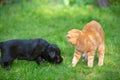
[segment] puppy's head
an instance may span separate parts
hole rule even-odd
[[[46,60],[53,63],[58,64],[62,62],[63,60],[63,58],[61,56],[60,50],[56,45],[52,44],[50,44],[46,50],[45,60]]]
[[[80,38],[81,32],[81,31],[77,29],[73,29],[69,31],[68,32],[68,33],[66,37],[68,40],[72,45],[76,45],[77,44],[77,40]]]

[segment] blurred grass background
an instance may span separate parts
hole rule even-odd
[[[120,19],[120,1],[118,0],[109,0],[109,5],[101,7],[99,7],[97,1],[95,0],[5,0],[5,3],[0,5],[0,41],[4,41],[12,39],[25,39],[42,38],[47,40],[48,42],[56,44],[60,47],[61,51],[61,55],[63,56],[64,60],[60,65],[56,65],[46,62],[41,65],[37,65],[36,63],[31,61],[31,62],[23,60],[15,60],[13,64],[12,63],[11,68],[8,72],[0,67],[0,80],[119,80],[120,78],[120,54],[119,56],[120,48],[120,32],[119,34],[120,28],[120,23],[119,25]],[[88,68],[87,66],[87,62],[82,60],[83,59],[80,60],[76,67],[72,68],[71,66],[72,56],[73,58],[74,47],[69,44],[65,37],[67,33],[69,30],[74,28],[78,29],[82,29],[84,25],[90,21],[95,20],[101,23],[102,26],[105,32],[105,45],[106,43],[105,57],[104,66],[100,67],[98,67],[97,63],[98,59],[97,54],[95,55],[94,66],[93,68]]]

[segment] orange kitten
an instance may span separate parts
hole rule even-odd
[[[68,41],[73,45],[75,46],[75,50],[74,55],[72,62],[72,65],[74,68],[81,57],[82,54],[85,53],[86,53],[86,56],[88,61],[88,65],[89,67],[93,67],[93,64],[95,52],[97,49],[99,58],[98,63],[98,65],[101,66],[103,65],[104,57],[104,51],[105,47],[104,42],[104,32],[101,26],[98,22],[94,21],[92,21],[85,25],[86,26],[82,29],[84,30],[73,29],[68,32],[67,37]]]

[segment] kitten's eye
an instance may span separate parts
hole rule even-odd
[[[67,35],[67,39],[70,39],[72,37],[68,36]]]

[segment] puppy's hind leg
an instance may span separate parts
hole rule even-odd
[[[104,48],[105,50],[104,44],[101,44],[98,48],[98,54],[99,58],[98,62],[98,66],[102,66],[104,61]]]
[[[9,55],[5,55],[5,54],[4,52],[1,56],[1,61],[0,59],[1,67],[7,70],[10,68],[10,64],[12,63],[14,59]],[[4,54],[4,55],[3,56],[3,54]]]
[[[12,59],[8,61],[4,60],[6,61],[2,60],[1,63],[1,67],[7,70],[9,70],[10,66],[10,65],[13,61],[13,59]]]

